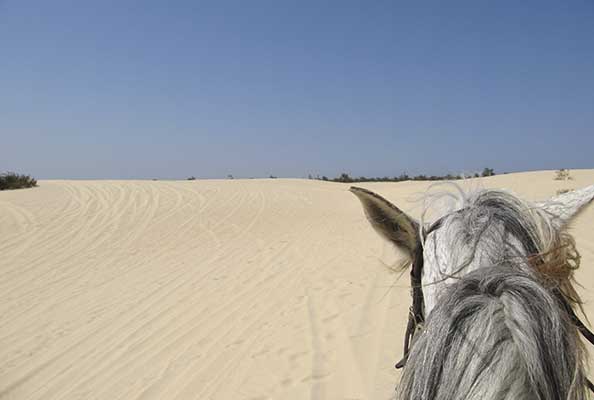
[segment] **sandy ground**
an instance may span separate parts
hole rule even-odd
[[[399,277],[388,268],[397,263],[401,255],[377,236],[365,219],[359,201],[347,191],[348,185],[315,181],[271,180],[199,181],[42,181],[36,189],[0,192],[0,399],[29,399],[389,399],[399,376],[393,365],[402,354],[402,340],[409,303],[408,276]],[[594,170],[572,171],[573,181],[553,181],[553,171],[522,173],[465,181],[467,187],[507,187],[532,200],[543,200],[562,188],[578,188],[594,183]],[[594,203],[582,212],[571,227],[584,260],[578,275],[589,316],[594,319]],[[410,200],[427,188],[426,182],[360,184],[383,195],[416,217],[421,209]]]

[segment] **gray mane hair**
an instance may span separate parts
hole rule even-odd
[[[555,217],[541,207],[527,201],[522,200],[510,193],[502,190],[482,190],[467,194],[455,185],[459,193],[447,195],[456,203],[455,211],[448,214],[441,220],[439,228],[430,234],[421,242],[424,247],[426,270],[423,282],[424,286],[444,282],[450,283],[467,273],[486,266],[494,266],[513,261],[513,265],[527,273],[537,273],[549,286],[559,288],[569,302],[581,305],[580,299],[573,285],[573,271],[578,268],[580,259],[573,238],[555,221]],[[438,291],[428,288],[428,307],[430,311]],[[430,208],[435,206],[440,195],[427,204],[423,213],[423,219]]]
[[[398,399],[433,400],[512,400],[525,399],[554,400],[586,400],[584,368],[584,349],[579,339],[577,330],[552,293],[543,286],[533,275],[521,271],[510,263],[496,267],[479,269],[450,285],[441,293],[438,303],[427,319],[424,329],[416,338],[397,392]]]

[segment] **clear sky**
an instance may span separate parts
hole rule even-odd
[[[50,1],[0,0],[0,170],[14,170],[43,178],[131,178],[240,177],[334,175],[344,171],[357,176],[461,173],[492,167],[496,172],[563,168],[594,168],[594,1],[588,0],[480,1],[236,1]]]

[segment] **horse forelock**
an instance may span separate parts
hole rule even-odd
[[[476,269],[511,262],[519,268],[528,273],[536,273],[545,284],[558,287],[570,302],[581,304],[580,299],[573,285],[573,272],[579,265],[580,258],[571,235],[554,224],[551,215],[543,209],[504,190],[486,189],[469,193],[453,183],[457,190],[449,193],[431,194],[425,202],[421,226],[427,225],[425,219],[430,211],[439,216],[437,228],[426,236],[422,234],[425,262],[423,280],[423,286],[438,285],[442,282],[449,283]],[[427,304],[430,311],[438,294],[438,288],[427,287]],[[448,200],[445,209],[443,199]]]

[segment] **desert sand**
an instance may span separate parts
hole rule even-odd
[[[270,179],[258,180],[136,181],[40,181],[38,188],[0,192],[0,399],[252,399],[389,399],[399,378],[394,366],[402,354],[402,342],[410,299],[407,276],[392,272],[403,256],[378,236],[365,219],[362,208],[345,184],[304,180]],[[507,188],[531,200],[545,200],[561,189],[582,187],[594,183],[594,170],[574,170],[571,181],[554,181],[554,171],[519,173],[463,181],[462,185],[472,189],[483,187]],[[594,319],[594,204],[590,204],[570,226],[583,258],[577,275],[587,314]],[[412,201],[431,184],[426,182],[357,184],[380,193],[415,217],[420,213],[420,205]]]

